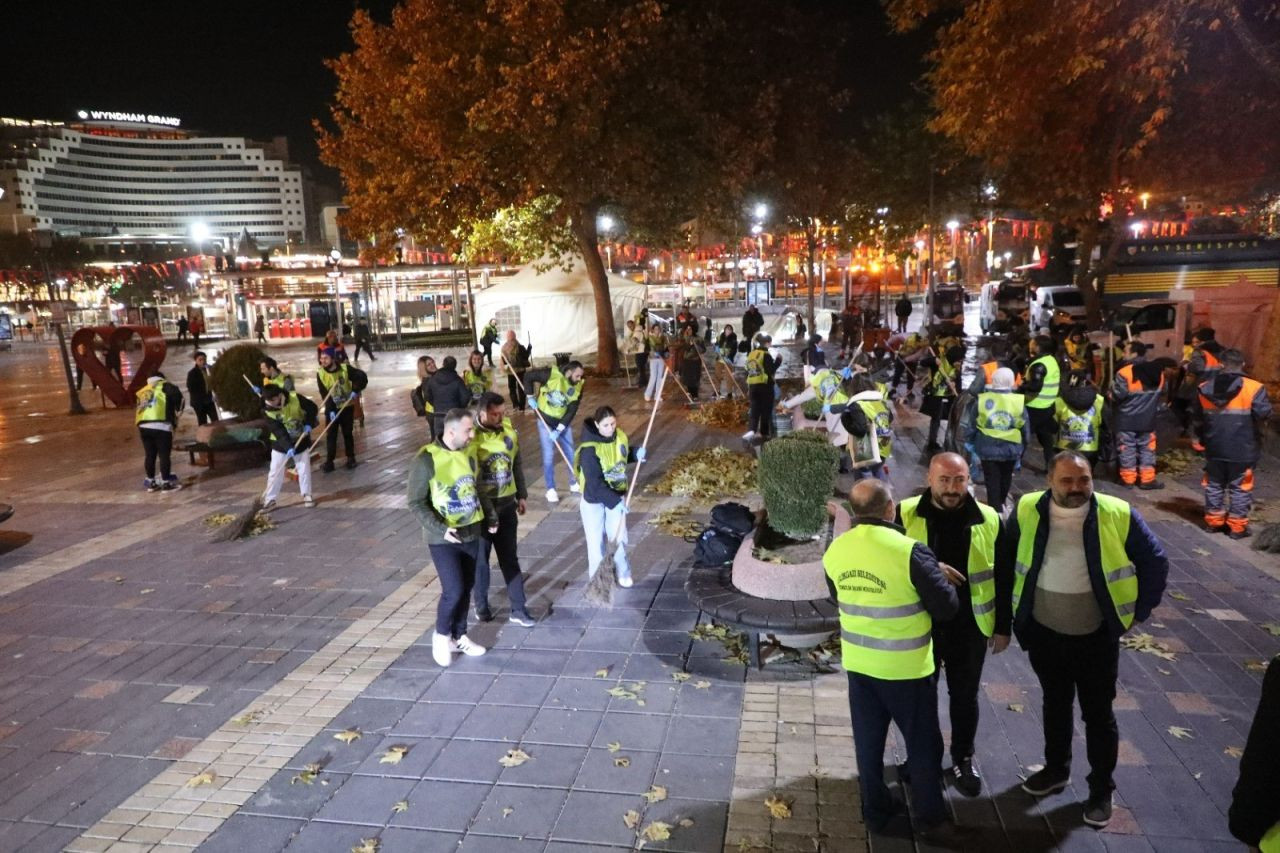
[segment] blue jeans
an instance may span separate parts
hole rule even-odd
[[[627,539],[625,520],[621,502],[612,509],[608,509],[602,504],[597,504],[582,500],[579,505],[586,538],[588,558],[588,576],[593,578],[602,560],[606,540],[614,535],[618,535],[617,546],[614,556],[617,576],[620,579],[630,578],[630,569],[626,555],[625,546]]]
[[[571,461],[574,457],[574,446],[570,428],[566,426],[565,430],[561,432],[558,438],[553,438],[552,433],[547,428],[543,420],[539,417],[538,424],[544,480],[548,489],[555,488],[554,469],[554,461],[557,455],[554,443],[558,442],[566,457]],[[576,479],[571,469],[569,475],[570,485],[576,484]]]
[[[875,465],[861,468],[855,468],[853,471],[854,481],[873,478],[888,482],[889,478],[883,462]]]

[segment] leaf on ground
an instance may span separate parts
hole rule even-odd
[[[380,846],[380,839],[376,837],[363,839],[359,843],[351,848],[351,853],[377,853]]]
[[[1186,594],[1176,590],[1169,591],[1169,596],[1175,600],[1184,601],[1191,601],[1192,599]]]
[[[357,727],[352,727],[333,735],[334,738],[348,744],[362,737],[362,733]]]
[[[121,576],[117,576],[113,578],[113,582],[118,585],[125,583],[125,577]]]
[[[1023,713],[1025,709],[1023,704],[1016,703],[1012,703],[1007,706],[1009,711],[1016,713]]]
[[[236,717],[231,720],[234,725],[247,726],[260,721],[266,713],[261,710],[253,710]]]
[[[212,784],[218,776],[213,770],[207,770],[193,776],[185,782],[185,787],[190,788],[194,788]]]
[[[203,522],[206,526],[213,527],[225,526],[235,519],[235,515],[228,513],[211,514],[204,518]]]
[[[1161,642],[1151,635],[1144,632],[1136,632],[1122,637],[1120,643],[1124,648],[1153,655],[1168,661],[1176,661],[1176,655],[1165,643]]]
[[[629,829],[634,829],[639,825],[641,818],[640,813],[634,810],[629,810],[623,814],[624,825]]]
[[[780,819],[788,819],[792,817],[791,805],[791,801],[773,794],[768,797],[763,803],[773,818]]]
[[[667,799],[668,792],[666,787],[657,785],[652,785],[650,789],[642,795],[647,802],[651,804],[662,801]]]
[[[640,834],[645,841],[662,841],[671,839],[671,825],[661,821],[654,821],[644,827]]]
[[[1167,627],[1164,623],[1154,622],[1149,622],[1150,627],[1156,628],[1163,629]]]
[[[499,764],[505,767],[514,767],[522,765],[532,757],[520,748],[510,749],[503,757],[498,760]]]
[[[1260,627],[1265,631],[1274,636],[1280,636],[1280,623],[1276,622],[1269,622],[1261,625]]]
[[[635,701],[638,706],[643,706],[647,705],[645,700],[641,698],[637,698]]]
[[[1206,549],[1198,547],[1192,548],[1192,552],[1200,556],[1206,557],[1211,556],[1211,552]]]
[[[636,699],[637,695],[635,693],[628,690],[620,685],[618,685],[606,691],[609,695],[617,698],[632,699]]]
[[[393,805],[392,810],[393,813],[401,813],[407,811],[409,808],[409,802],[406,800],[400,800]]]
[[[1255,659],[1249,659],[1244,661],[1243,665],[1246,671],[1255,672],[1265,672],[1268,666],[1267,661]]]
[[[607,678],[611,670],[612,666],[608,666],[597,670],[595,673],[595,678]]]
[[[695,682],[693,686],[697,689],[708,689],[712,684],[708,681],[704,680],[700,680]]]
[[[607,746],[608,750],[612,753],[618,752],[622,747],[621,742],[610,742]]]
[[[1198,780],[1202,777],[1203,773],[1204,772],[1197,772],[1193,774],[1193,779]]]
[[[1244,751],[1242,747],[1232,746],[1224,748],[1223,753],[1233,758],[1240,759],[1243,755]]]
[[[688,828],[694,826],[694,821],[689,818],[684,818],[678,821],[678,826],[684,828]]]
[[[321,765],[317,763],[313,763],[305,766],[302,771],[290,779],[290,785],[300,784],[312,785],[317,778],[321,770]]]
[[[1196,615],[1206,615],[1207,611],[1203,609],[1199,608],[1190,607],[1185,609],[1186,612]]]
[[[399,764],[406,754],[410,751],[410,747],[406,745],[392,745],[383,754],[379,760],[379,764]]]
[[[148,595],[155,592],[154,588],[145,588],[140,591],[140,595]]]
[[[1164,669],[1160,667],[1156,667],[1157,671],[1161,674],[1167,676],[1172,675],[1172,672]]]
[[[688,681],[691,677],[689,673],[685,672],[672,672],[672,677],[675,682],[683,682]]]
[[[615,767],[626,768],[630,766],[631,761],[629,757],[624,756],[620,756],[613,759]]]
[[[501,812],[503,818],[507,817],[514,812],[514,808],[508,806],[503,808]]]
[[[1175,738],[1180,740],[1183,739],[1194,739],[1194,735],[1190,729],[1184,727],[1174,726],[1167,727],[1167,732]]]

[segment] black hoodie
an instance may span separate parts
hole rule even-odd
[[[470,405],[472,394],[455,370],[442,367],[426,380],[424,395],[427,402],[431,404],[436,414],[443,416],[453,409],[466,408]]]
[[[1200,386],[1196,404],[1204,423],[1205,459],[1255,465],[1261,454],[1260,436],[1263,427],[1272,414],[1272,408],[1265,387],[1237,372],[1228,372],[1224,370]],[[1238,408],[1226,408],[1243,390],[1248,396]],[[1204,408],[1201,397],[1213,404],[1212,408]],[[1239,416],[1247,413],[1249,417]]]
[[[616,435],[608,439],[600,435],[593,418],[585,418],[579,440],[578,464],[582,472],[583,487],[582,500],[594,504],[603,504],[608,510],[616,507],[622,500],[625,495],[616,491],[605,481],[601,465],[594,448],[588,442],[610,443]],[[636,461],[636,450],[628,435],[627,460],[628,464]]]

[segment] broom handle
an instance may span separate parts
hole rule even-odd
[[[655,396],[641,447],[647,449],[647,445],[655,420],[657,411],[662,399],[662,391],[666,381],[665,376],[663,381],[660,385]],[[623,501],[624,507],[629,507],[637,482],[642,462],[637,460],[629,486]],[[610,544],[606,552],[612,554],[614,544],[618,541],[625,523],[625,512],[620,518],[614,534],[609,540]]]
[[[541,412],[537,407],[535,398],[532,408],[535,413],[547,432],[552,434],[552,441],[553,445],[557,450],[564,461],[572,478],[574,475],[574,467],[568,458],[567,455],[556,439],[554,433],[550,428],[545,418]],[[530,395],[522,380],[516,374],[509,364],[504,361],[504,365],[510,374],[515,380],[527,399]]]
[[[322,400],[319,407],[322,411],[332,395],[333,391],[337,388],[337,383],[335,383]],[[296,451],[302,440],[308,434],[305,430],[300,433],[292,448]],[[324,432],[323,428],[318,435],[322,436]],[[313,445],[316,443],[313,440]]]
[[[694,404],[694,400],[677,377],[671,376],[677,387],[683,392],[691,406]],[[674,367],[668,367],[667,370],[668,375],[674,372]],[[672,361],[673,365],[675,360],[673,354]]]
[[[712,387],[713,392],[717,400],[721,398],[717,386],[716,378],[707,364],[702,352],[699,350],[699,357],[703,367],[707,374],[708,379]]]

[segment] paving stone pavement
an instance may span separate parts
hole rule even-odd
[[[417,529],[403,503],[403,471],[422,434],[404,402],[416,353],[384,354],[371,369],[367,430],[356,432],[362,467],[317,478],[318,508],[305,512],[287,489],[273,532],[237,543],[210,545],[200,519],[214,511],[236,511],[261,487],[263,470],[195,469],[174,458],[187,489],[151,496],[137,491],[139,452],[127,413],[108,411],[79,419],[61,415],[54,360],[27,352],[0,367],[15,408],[0,427],[0,490],[19,510],[0,536],[0,850],[347,850],[368,838],[380,838],[380,850],[599,850],[631,848],[652,821],[670,823],[672,838],[646,848],[693,851],[914,849],[906,830],[868,840],[859,818],[844,676],[776,660],[757,673],[687,634],[699,618],[682,594],[690,547],[642,524],[648,515],[675,502],[643,496],[631,521],[636,582],[609,610],[586,607],[582,599],[583,550],[575,497],[546,512],[530,415],[520,418],[532,499],[521,546],[535,610],[546,615],[533,630],[496,622],[472,632],[493,650],[440,671],[426,642],[436,585]],[[1171,596],[1146,627],[1177,653],[1175,662],[1124,651],[1117,708],[1122,739],[1116,821],[1101,834],[1079,823],[1079,787],[1037,803],[1017,790],[1018,775],[1041,760],[1038,686],[1017,646],[987,663],[977,753],[989,791],[976,801],[950,796],[958,818],[981,828],[982,847],[994,850],[1233,850],[1223,818],[1237,764],[1224,750],[1243,744],[1261,679],[1245,662],[1266,658],[1280,647],[1258,624],[1276,618],[1276,561],[1196,529],[1137,494],[1124,493],[1143,508],[1172,557]],[[673,404],[661,414],[650,471],[684,448],[737,441],[730,433],[700,431]],[[919,418],[900,409],[904,427],[893,475],[900,490],[918,486]],[[643,400],[593,382],[585,404],[618,403],[624,428],[643,420]],[[309,391],[309,349],[278,353]],[[771,819],[762,801],[773,794],[791,802],[792,818]],[[517,746],[531,757],[513,768],[497,761]],[[1037,488],[1037,478],[1023,471],[1014,488]],[[333,737],[352,726],[362,735],[348,744]],[[211,783],[188,788],[187,781],[210,769]],[[1176,484],[1161,499],[1196,497]],[[382,761],[392,746],[406,748],[396,764]],[[646,802],[651,786],[666,788],[666,799]],[[1193,739],[1173,738],[1169,726],[1189,728]],[[1083,742],[1077,736],[1077,776],[1083,776]],[[635,830],[622,823],[629,809],[640,815]],[[886,763],[903,758],[892,738]],[[505,617],[500,582],[491,595]]]

